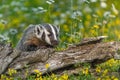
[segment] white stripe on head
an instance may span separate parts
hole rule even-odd
[[[52,25],[50,24],[48,24],[50,27],[53,33],[54,39],[57,40],[56,33]]]

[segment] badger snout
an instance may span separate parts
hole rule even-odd
[[[51,42],[53,46],[57,46],[59,43],[59,41],[55,40],[51,41]]]

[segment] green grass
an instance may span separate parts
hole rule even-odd
[[[119,5],[120,1],[118,0],[108,0],[104,1],[100,0],[33,0],[35,1],[31,0],[1,0],[0,3],[0,42],[11,42],[13,45],[14,48],[21,37],[23,33],[23,30],[30,24],[50,23],[52,24],[59,25],[60,27],[60,43],[58,47],[57,46],[57,50],[62,50],[66,48],[68,46],[75,43],[80,42],[81,39],[85,37],[102,36],[107,36],[109,37],[105,40],[108,41],[119,41],[120,39],[120,32],[119,34],[120,28],[120,12],[119,14],[120,7]],[[100,66],[103,72],[107,69],[109,73],[109,71],[118,71],[119,69],[119,65],[120,65],[119,61],[115,61],[114,59],[112,64],[115,63],[115,65],[110,66],[109,61],[105,64],[97,65]],[[78,77],[75,76],[75,78],[74,75],[70,76],[69,77],[70,80],[74,80],[74,78],[83,80],[89,80],[94,77],[90,72],[88,75],[84,75],[81,71]],[[109,74],[105,74],[109,77],[101,77],[103,75],[100,75],[98,76],[102,78],[98,78],[98,80],[104,80],[108,78],[110,78],[112,80],[117,80],[116,76],[112,77],[109,76]],[[46,79],[49,80],[49,79],[50,78]]]

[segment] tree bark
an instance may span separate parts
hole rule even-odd
[[[119,52],[120,46],[120,42],[101,42],[101,40],[105,38],[101,37],[97,37],[97,38],[90,40],[89,39],[91,38],[88,38],[88,41],[85,39],[79,43],[68,47],[66,50],[57,52],[52,48],[42,49],[36,50],[38,51],[23,52],[12,48],[10,44],[0,44],[0,74],[7,72],[8,67],[9,68],[12,68],[18,70],[20,73],[20,75],[24,76],[25,71],[27,70],[29,74],[35,73],[34,72],[35,69],[39,70],[43,74],[51,72],[56,72],[60,70],[67,70],[67,69],[72,67],[72,65],[79,63],[83,63],[88,62],[92,64],[92,65],[96,65],[97,63],[101,63],[106,61],[107,60],[112,59],[110,58],[120,59]],[[44,67],[46,66],[44,65],[49,64],[49,68]]]

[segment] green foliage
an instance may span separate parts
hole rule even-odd
[[[70,45],[74,43],[79,42],[81,38],[86,37],[97,36],[101,35],[105,35],[109,36],[108,40],[118,40],[120,39],[119,32],[120,20],[119,11],[118,11],[120,8],[118,3],[120,2],[118,1],[113,1],[109,0],[105,1],[89,0],[68,0],[64,1],[54,0],[18,0],[20,1],[14,0],[1,0],[0,3],[0,28],[0,40],[3,41],[8,41],[13,43],[14,45],[15,46],[19,40],[22,34],[23,34],[23,30],[30,24],[34,24],[47,23],[55,24],[60,26],[60,36],[61,42],[59,46],[60,49],[64,48],[68,45]]]
[[[1,36],[3,36],[6,38],[2,40],[6,40],[12,42],[14,45],[15,46],[20,38],[23,32],[23,29],[27,27],[30,24],[49,23],[53,24],[60,25],[61,31],[60,38],[61,40],[60,47],[63,48],[70,44],[78,42],[81,38],[86,37],[92,36],[107,35],[109,36],[109,40],[119,40],[118,29],[120,19],[118,14],[119,14],[117,10],[118,9],[120,9],[118,2],[119,1],[102,1],[92,0],[88,1],[88,0],[83,1],[81,0],[77,0],[73,1],[73,0],[68,1],[50,0],[18,0],[20,1],[14,0],[8,0],[10,1],[1,0],[0,3],[0,10],[1,8],[0,14],[1,24],[0,22],[1,31],[0,29]],[[112,31],[113,33],[110,32]]]
[[[93,78],[93,76],[89,74],[90,75],[85,75],[81,73],[80,72],[79,76],[72,75],[70,76],[70,80],[95,80],[95,78]]]
[[[58,47],[57,46],[57,50],[61,50],[65,49],[68,45],[79,42],[82,38],[86,37],[99,36],[103,35],[108,36],[107,42],[108,41],[112,41],[114,40],[119,41],[120,39],[119,30],[120,32],[120,12],[119,14],[120,7],[119,5],[120,1],[118,0],[0,0],[0,42],[12,42],[13,44],[13,46],[14,48],[21,37],[23,33],[23,30],[30,24],[34,24],[49,23],[57,25],[61,26],[60,27],[60,43]],[[103,65],[103,69],[110,69],[110,71],[116,71],[120,68],[119,67],[120,62],[118,61],[113,61],[113,63],[117,64],[112,66],[112,67],[108,64],[107,63],[102,65],[101,68]],[[83,76],[82,79],[84,78],[85,79],[87,77],[82,74],[79,75]],[[91,77],[91,75],[89,75],[87,79],[88,80],[90,79],[89,76]],[[74,79],[74,77],[69,77],[72,79],[70,80]],[[100,80],[102,79],[97,79]]]

